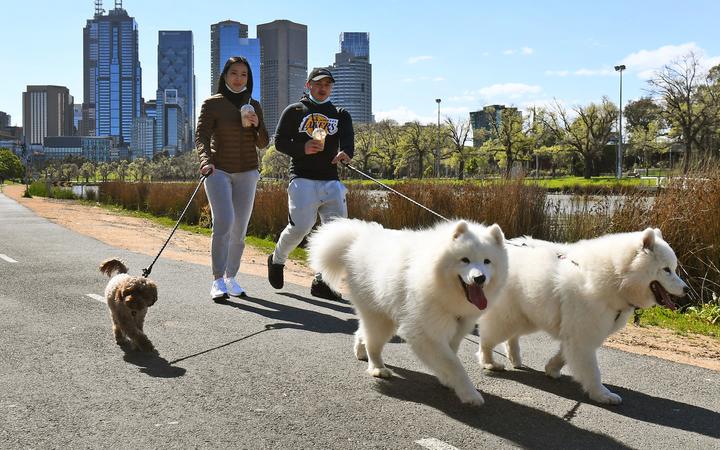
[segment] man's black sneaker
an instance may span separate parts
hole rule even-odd
[[[342,301],[343,299],[341,295],[333,290],[326,284],[322,280],[318,275],[313,280],[311,286],[311,295],[321,298],[336,301]]]
[[[281,289],[284,285],[284,275],[283,277],[284,265],[282,264],[273,264],[273,256],[271,253],[268,257],[267,267],[268,265],[268,280],[272,287],[276,289]]]

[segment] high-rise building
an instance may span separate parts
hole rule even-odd
[[[289,104],[297,101],[303,93],[307,75],[307,26],[286,20],[278,20],[257,26],[257,34],[261,47],[261,90],[263,95],[262,102],[264,117],[267,128],[271,135],[274,133],[281,113]]]
[[[79,136],[81,122],[82,120],[82,104],[73,104],[73,129],[74,135]]]
[[[232,56],[243,56],[248,60],[253,76],[253,91],[252,95],[257,101],[262,101],[261,74],[261,51],[259,38],[248,38],[248,26],[238,22],[228,20],[211,25],[211,94],[216,93],[218,80],[226,61]]]
[[[178,151],[190,150],[186,145],[194,141],[192,139],[195,121],[195,87],[193,31],[159,31],[158,38],[158,91],[163,93],[169,90],[176,91],[175,108],[179,108],[179,115],[180,127],[175,131],[179,136],[165,130],[160,130],[160,135],[164,139],[155,146],[177,145],[178,140],[184,146],[175,150]],[[175,144],[170,144],[164,137],[169,134],[173,135]],[[162,124],[166,127],[169,122],[163,117]]]
[[[5,128],[10,127],[11,116],[8,114],[2,111],[0,111],[0,128]]]
[[[138,27],[136,21],[122,7],[122,0],[115,0],[115,7],[105,16],[101,0],[95,0],[96,9],[94,17],[88,20],[84,30],[84,76],[83,121],[80,134],[87,135],[120,137],[126,143],[131,143],[133,119],[140,116],[141,102],[141,69],[138,52]]]
[[[521,118],[522,114],[516,107],[507,107],[504,105],[487,105],[481,110],[470,112],[470,124],[472,128],[474,137],[473,142],[473,146],[478,147],[487,140],[487,136],[483,138],[477,134],[480,130],[484,130],[488,133],[492,132],[493,127],[491,126],[494,122],[498,127],[504,114],[510,114],[517,115]]]
[[[340,34],[340,52],[335,55],[335,64],[328,68],[332,73],[335,83],[332,94],[332,103],[347,109],[355,123],[369,123],[373,122],[372,109],[372,69],[369,59],[369,33],[359,32],[345,32]]]
[[[36,85],[27,87],[27,91],[23,93],[23,127],[25,134],[25,143],[32,145],[42,145],[46,137],[73,136],[73,98],[69,93],[68,88],[61,86]]]

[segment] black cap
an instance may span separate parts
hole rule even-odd
[[[308,77],[307,82],[314,81],[318,81],[324,78],[329,78],[332,83],[336,82],[330,71],[325,68],[314,68],[310,73]]]

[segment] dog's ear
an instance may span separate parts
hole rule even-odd
[[[468,226],[467,222],[460,220],[462,221],[458,221],[455,227],[453,234],[453,240],[457,239],[457,238],[468,231]]]
[[[652,251],[654,247],[656,239],[656,233],[654,229],[650,228],[646,228],[642,233],[643,248]]]
[[[496,223],[487,228],[487,230],[490,235],[498,246],[503,247],[505,239],[503,232],[500,226]]]
[[[654,228],[654,231],[657,237],[661,239],[663,239],[662,233],[660,229],[658,228]]]

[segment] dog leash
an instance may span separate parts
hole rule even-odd
[[[343,165],[379,185],[385,189],[390,191],[407,200],[419,207],[429,212],[439,218],[449,222],[450,220],[429,208],[410,198],[385,184],[378,180],[354,167],[346,162],[342,162]]]
[[[173,235],[179,225],[181,220],[188,209],[190,205],[198,191],[200,187],[209,174],[205,175],[202,175],[199,182],[190,198],[190,199],[182,212],[170,234],[158,253],[155,257],[151,264],[147,267],[143,269],[143,277],[147,278],[151,271],[153,266],[163,251]]]

